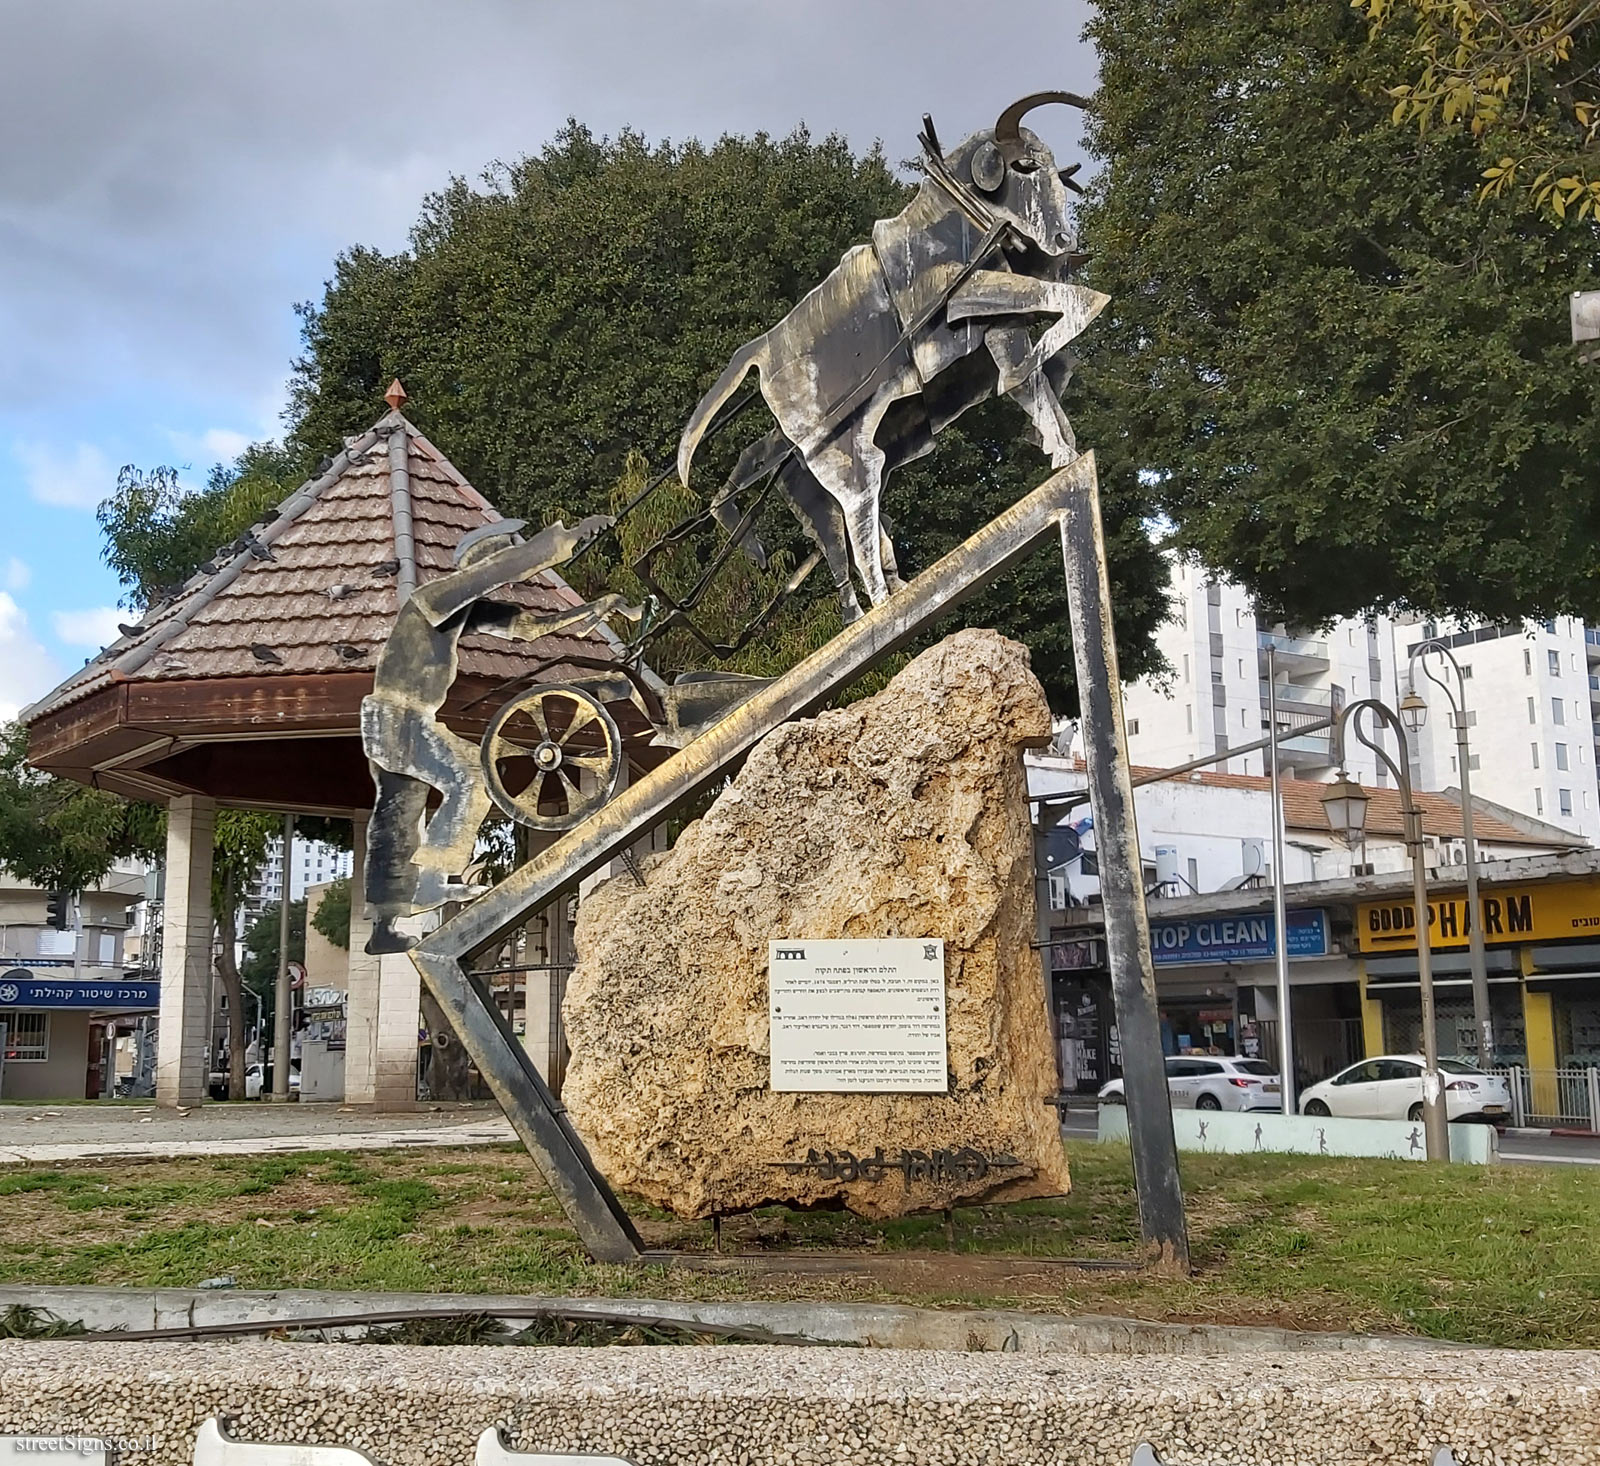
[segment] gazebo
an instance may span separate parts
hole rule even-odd
[[[387,396],[392,408],[278,507],[74,675],[22,713],[34,767],[127,796],[166,804],[168,821],[157,1084],[159,1104],[198,1104],[207,1094],[213,916],[210,889],[214,821],[219,806],[350,818],[354,829],[354,891],[360,893],[373,788],[359,733],[359,711],[398,606],[417,586],[449,570],[454,546],[464,533],[502,517],[401,411],[406,395],[397,381]],[[346,1102],[398,1107],[415,1101],[419,997],[418,973],[406,955],[377,957],[363,951],[371,925],[358,898],[352,904],[347,993]],[[603,627],[582,636],[553,635],[530,644],[471,634],[461,641],[459,675],[441,716],[458,733],[477,739],[513,683],[564,681],[574,670],[559,658],[616,659],[619,645]],[[554,611],[583,601],[557,574],[549,573],[503,594],[529,609]],[[548,1073],[549,996],[529,984],[529,1051]],[[628,760],[656,761],[645,749],[651,730],[635,706],[613,705]]]

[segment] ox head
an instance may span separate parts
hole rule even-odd
[[[1066,179],[1073,170],[1058,170],[1051,150],[1020,122],[1030,110],[1053,101],[1086,108],[1088,100],[1071,93],[1055,91],[1032,94],[1005,108],[992,129],[967,138],[945,161],[957,182],[972,189],[988,211],[1011,225],[1024,240],[1050,257],[1059,257],[1074,248]]]

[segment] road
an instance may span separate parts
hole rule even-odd
[[[1551,1164],[1600,1165],[1600,1136],[1571,1137],[1550,1135],[1535,1131],[1510,1131],[1502,1137],[1499,1158],[1502,1163],[1521,1164]],[[1097,1132],[1097,1110],[1092,1106],[1062,1111],[1063,1135],[1075,1140],[1094,1139]]]

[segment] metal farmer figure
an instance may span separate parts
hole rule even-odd
[[[530,641],[561,631],[582,633],[623,608],[623,597],[614,594],[553,614],[486,599],[494,590],[529,579],[569,559],[612,520],[594,515],[570,530],[558,521],[524,542],[520,536],[524,520],[500,520],[466,533],[454,549],[454,571],[418,587],[402,605],[376,664],[373,691],[361,704],[362,737],[377,793],[367,844],[366,898],[375,922],[368,953],[407,951],[417,940],[397,931],[396,920],[434,906],[461,890],[457,880],[472,860],[478,832],[491,807],[479,745],[445,728],[438,716],[457,674],[459,638],[470,630]],[[429,789],[439,791],[443,800],[423,830]]]
[[[1072,169],[1058,170],[1050,150],[1020,120],[1032,108],[1051,102],[1087,105],[1072,93],[1045,91],[1008,106],[993,125],[943,154],[930,118],[923,119],[924,183],[903,212],[874,226],[871,242],[849,249],[836,269],[777,325],[741,349],[695,410],[680,442],[678,474],[686,485],[697,445],[753,367],[778,427],[746,450],[711,506],[719,521],[760,562],[765,554],[735,505],[736,494],[775,475],[779,487],[829,563],[847,623],[862,613],[851,579],[852,567],[875,606],[900,586],[892,547],[883,531],[879,504],[884,474],[931,451],[936,434],[987,397],[1006,394],[1022,408],[1052,465],[1060,468],[1077,456],[1073,434],[1057,395],[1071,367],[1061,351],[1106,305],[1109,298],[1062,279],[1077,261],[1066,196]],[[1035,340],[1029,322],[1041,316],[1046,325]]]

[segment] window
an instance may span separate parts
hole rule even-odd
[[[1553,677],[1559,677],[1561,673],[1560,654],[1555,650],[1551,650],[1547,653],[1549,674]]]
[[[1241,725],[1247,729],[1249,726],[1249,708],[1241,708]]]
[[[1457,757],[1452,754],[1450,761],[1451,770],[1452,774],[1457,773],[1458,771]]]
[[[49,1015],[45,1012],[28,1012],[18,1011],[10,1014],[3,1022],[6,1030],[4,1057],[7,1062],[43,1062],[48,1060]]]
[[[1542,789],[1534,789],[1534,797],[1535,811],[1537,815],[1542,815],[1544,812],[1542,793]]]
[[[1563,700],[1559,698],[1552,698],[1552,721],[1559,726],[1565,726],[1565,708]]]
[[[1557,770],[1565,771],[1569,769],[1568,745],[1557,742],[1555,746],[1555,766]]]
[[[1529,697],[1527,700],[1528,715],[1530,724],[1536,724],[1537,720],[1536,703],[1534,697]]]
[[[1470,680],[1473,674],[1473,670],[1471,664],[1461,664],[1460,669],[1463,680]]]
[[[1543,625],[1546,632],[1553,635],[1556,634],[1556,622],[1552,619],[1543,621]]]
[[[1573,812],[1572,798],[1570,789],[1558,789],[1558,803],[1559,813],[1564,816],[1570,816]]]
[[[1239,675],[1241,678],[1245,676],[1245,660],[1241,657],[1238,661],[1238,667]]]
[[[1538,743],[1534,743],[1530,745],[1531,751],[1532,767],[1537,770],[1540,766],[1540,752]]]
[[[1186,732],[1193,733],[1193,712],[1192,705],[1186,703],[1185,708]]]
[[[1138,719],[1131,719],[1127,725],[1127,732],[1129,736],[1135,736],[1139,734],[1140,726]]]
[[[1377,1061],[1368,1061],[1352,1067],[1334,1078],[1332,1082],[1336,1085],[1344,1085],[1374,1082],[1379,1076],[1379,1067]]]
[[[1399,1059],[1380,1059],[1377,1063],[1379,1081],[1414,1080],[1420,1078],[1422,1068],[1413,1062]]]
[[[1524,667],[1525,675],[1531,676],[1531,650],[1524,648]]]
[[[1183,679],[1186,683],[1190,681],[1190,658],[1188,653],[1183,655],[1182,661]]]

